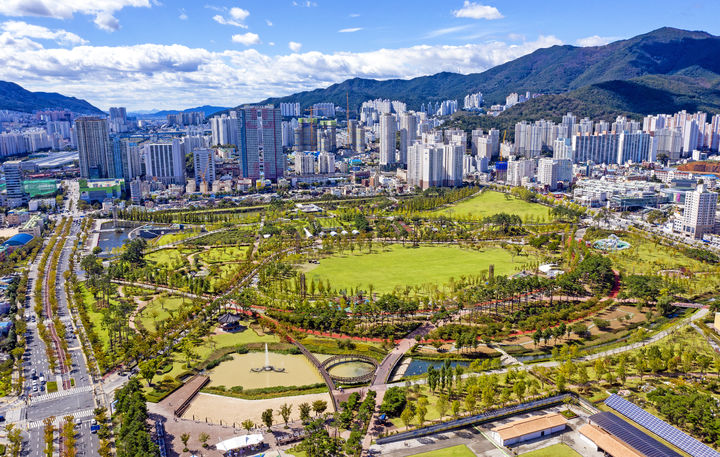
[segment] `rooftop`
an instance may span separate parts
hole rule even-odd
[[[529,434],[567,424],[567,420],[563,416],[558,413],[552,413],[540,416],[534,416],[527,418],[518,420],[498,426],[492,430],[500,436],[503,441],[518,437],[524,436]]]

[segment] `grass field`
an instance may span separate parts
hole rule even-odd
[[[620,238],[631,244],[631,248],[609,254],[616,268],[623,274],[655,274],[663,270],[678,270],[683,269],[695,275],[684,281],[688,293],[693,294],[716,290],[720,283],[720,276],[717,267],[688,257],[678,250],[635,236],[623,236]]]
[[[493,191],[484,191],[478,195],[462,201],[460,203],[446,207],[437,212],[449,216],[456,216],[462,218],[470,218],[477,219],[501,213],[515,214],[520,216],[525,221],[530,216],[537,220],[549,222],[549,208],[545,206],[535,203],[530,203],[507,194]]]
[[[492,263],[495,267],[495,274],[500,275],[514,272],[514,267],[521,264],[523,258],[517,257],[514,264],[509,252],[501,248],[492,248],[479,251],[464,249],[454,246],[423,246],[415,248],[398,245],[392,245],[385,249],[377,247],[372,254],[362,253],[335,255],[321,260],[319,265],[310,265],[307,269],[309,278],[329,280],[332,287],[339,289],[359,286],[367,289],[371,283],[376,292],[390,292],[397,286],[422,286],[426,284],[434,284],[441,285],[447,283],[451,277],[458,278],[462,275],[478,275]]]
[[[162,295],[153,299],[140,313],[136,319],[148,330],[152,332],[156,332],[156,327],[155,323],[166,319],[173,313],[179,309],[184,304],[191,304],[191,299],[180,296],[162,296]]]
[[[467,446],[463,445],[459,445],[450,447],[428,452],[418,454],[414,454],[410,457],[475,457],[475,453],[472,452]]]
[[[544,448],[533,451],[526,453],[520,455],[523,457],[583,457],[570,447],[562,443],[558,443]]]
[[[145,259],[156,264],[160,267],[169,267],[183,265],[186,261],[187,256],[196,251],[188,249],[182,249],[172,248],[170,249],[164,249],[146,255]]]
[[[212,263],[235,262],[245,260],[249,247],[243,246],[242,247],[228,246],[229,247],[214,248],[200,252],[197,256],[201,261],[208,263]]]

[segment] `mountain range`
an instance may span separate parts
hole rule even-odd
[[[688,31],[666,27],[648,33],[602,46],[580,47],[567,45],[545,48],[480,73],[465,75],[445,72],[406,80],[379,80],[355,78],[325,88],[302,92],[285,97],[267,99],[260,103],[298,102],[304,107],[319,102],[331,102],[344,107],[349,93],[351,111],[357,108],[363,101],[378,98],[398,99],[407,103],[409,109],[419,109],[422,103],[453,99],[461,101],[466,94],[481,91],[487,105],[502,103],[510,92],[546,94],[511,108],[496,118],[480,121],[492,126],[510,124],[516,119],[556,118],[570,110],[581,116],[613,117],[619,114],[636,115],[680,110],[720,112],[720,37],[701,31]]]
[[[75,112],[85,114],[103,114],[102,110],[81,99],[65,96],[57,93],[39,92],[32,92],[25,89],[19,85],[12,82],[0,81],[0,109],[17,111],[22,112],[31,112],[48,108],[53,109],[66,109]]]
[[[226,107],[222,107],[207,105],[186,109],[184,110],[162,110],[158,111],[154,110],[129,113],[127,114],[143,118],[163,118],[170,114],[176,114],[186,112],[194,112],[199,111],[204,113],[206,117],[208,117],[218,112],[229,109]]]

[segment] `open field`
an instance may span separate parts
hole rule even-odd
[[[450,447],[433,451],[417,454],[412,455],[411,457],[475,457],[475,454],[465,445],[459,445]]]
[[[448,282],[450,278],[458,278],[463,275],[477,275],[494,263],[496,275],[513,273],[516,265],[520,266],[523,258],[517,257],[514,264],[509,251],[499,248],[492,248],[479,251],[464,249],[454,246],[423,246],[416,248],[394,245],[384,249],[376,249],[372,254],[362,253],[336,255],[320,260],[320,265],[307,265],[308,278],[330,280],[331,287],[340,289],[359,286],[367,289],[371,283],[376,292],[388,292],[399,286],[422,286],[426,284],[441,285]]]
[[[456,216],[462,218],[469,218],[478,219],[496,214],[503,213],[519,215],[525,222],[529,216],[538,220],[549,222],[549,208],[543,205],[535,203],[530,203],[507,194],[493,191],[485,191],[480,194],[462,201],[460,203],[443,208],[436,213],[442,214],[448,216]]]
[[[299,406],[302,402],[311,404],[317,400],[324,400],[331,406],[329,393],[314,394],[257,400],[248,400],[203,393],[199,393],[192,402],[183,416],[184,419],[193,419],[218,424],[221,420],[223,424],[235,424],[239,427],[242,422],[248,419],[252,420],[255,424],[262,424],[262,412],[267,409],[272,409],[275,413],[274,418],[275,424],[282,422],[278,412],[282,404],[292,405],[291,421],[299,420]]]
[[[580,457],[582,456],[570,447],[565,444],[559,443],[544,448],[533,451],[526,453],[520,455],[523,457]]]

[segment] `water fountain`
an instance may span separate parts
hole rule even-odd
[[[285,368],[278,368],[271,365],[270,364],[269,356],[268,347],[267,343],[265,343],[265,365],[260,368],[251,368],[250,371],[255,373],[266,372],[276,372],[280,373],[285,372]]]

